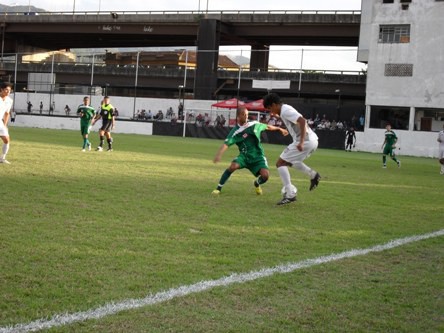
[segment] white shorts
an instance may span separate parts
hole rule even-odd
[[[8,128],[4,125],[3,121],[0,121],[0,136],[6,136],[4,137],[8,136],[9,138],[9,133]]]
[[[444,147],[440,147],[442,146],[440,144],[439,150],[439,154],[438,158],[444,158]]]
[[[318,140],[314,140],[304,141],[304,147],[303,151],[299,151],[296,146],[297,146],[298,142],[293,142],[287,146],[285,150],[281,153],[280,158],[285,161],[292,164],[303,161],[307,158],[317,149],[318,145]]]

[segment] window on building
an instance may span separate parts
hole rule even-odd
[[[410,25],[381,25],[379,31],[379,43],[410,43]]]
[[[382,3],[394,3],[394,0],[383,0]]]
[[[411,0],[400,0],[400,3],[410,3],[413,1]]]
[[[413,64],[395,64],[391,63],[393,64],[385,64],[385,67],[384,76],[410,77],[413,76]]]
[[[385,128],[386,124],[390,123],[393,129],[408,130],[410,109],[409,107],[383,106],[371,106],[370,115],[370,128]]]
[[[423,131],[438,131],[442,130],[444,123],[444,109],[430,108],[415,108],[414,130]]]

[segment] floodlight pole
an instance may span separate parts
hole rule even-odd
[[[136,110],[137,91],[138,83],[139,62],[140,56],[140,51],[137,52],[136,65],[135,82],[134,94],[133,109],[133,119],[135,118]]]

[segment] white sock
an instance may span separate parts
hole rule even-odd
[[[5,142],[2,147],[2,154],[1,158],[4,159],[5,159],[9,149],[9,143],[5,144]]]
[[[289,197],[293,197],[297,194],[296,193],[292,187],[290,173],[287,166],[280,166],[282,167],[277,168],[278,171],[283,184],[286,190],[287,196]]]
[[[312,179],[315,177],[316,173],[317,172],[313,170],[306,165],[302,162],[297,162],[293,164],[293,167],[298,170],[306,174]]]

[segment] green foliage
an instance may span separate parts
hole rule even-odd
[[[276,265],[384,243],[392,239],[435,231],[443,228],[442,181],[436,160],[401,156],[402,169],[389,159],[387,169],[382,169],[381,155],[320,149],[306,162],[322,175],[321,183],[315,191],[308,191],[309,180],[297,170],[291,170],[293,181],[299,190],[297,203],[276,207],[282,185],[273,163],[284,147],[275,145],[264,145],[270,165],[271,180],[263,186],[264,195],[256,196],[253,186],[253,176],[246,170],[235,171],[218,198],[210,195],[222,173],[237,152],[234,147],[227,151],[220,165],[211,161],[222,142],[215,140],[114,134],[114,153],[82,152],[80,132],[17,128],[10,128],[12,143],[8,157],[12,165],[0,165],[2,208],[0,223],[0,326],[27,322],[61,313],[88,310],[108,302],[141,297],[174,287]],[[339,332],[435,332],[443,329],[443,240],[438,238],[367,256],[354,258],[243,284],[214,290],[102,319],[53,329],[58,332]],[[92,142],[97,144],[97,133],[92,133]]]

